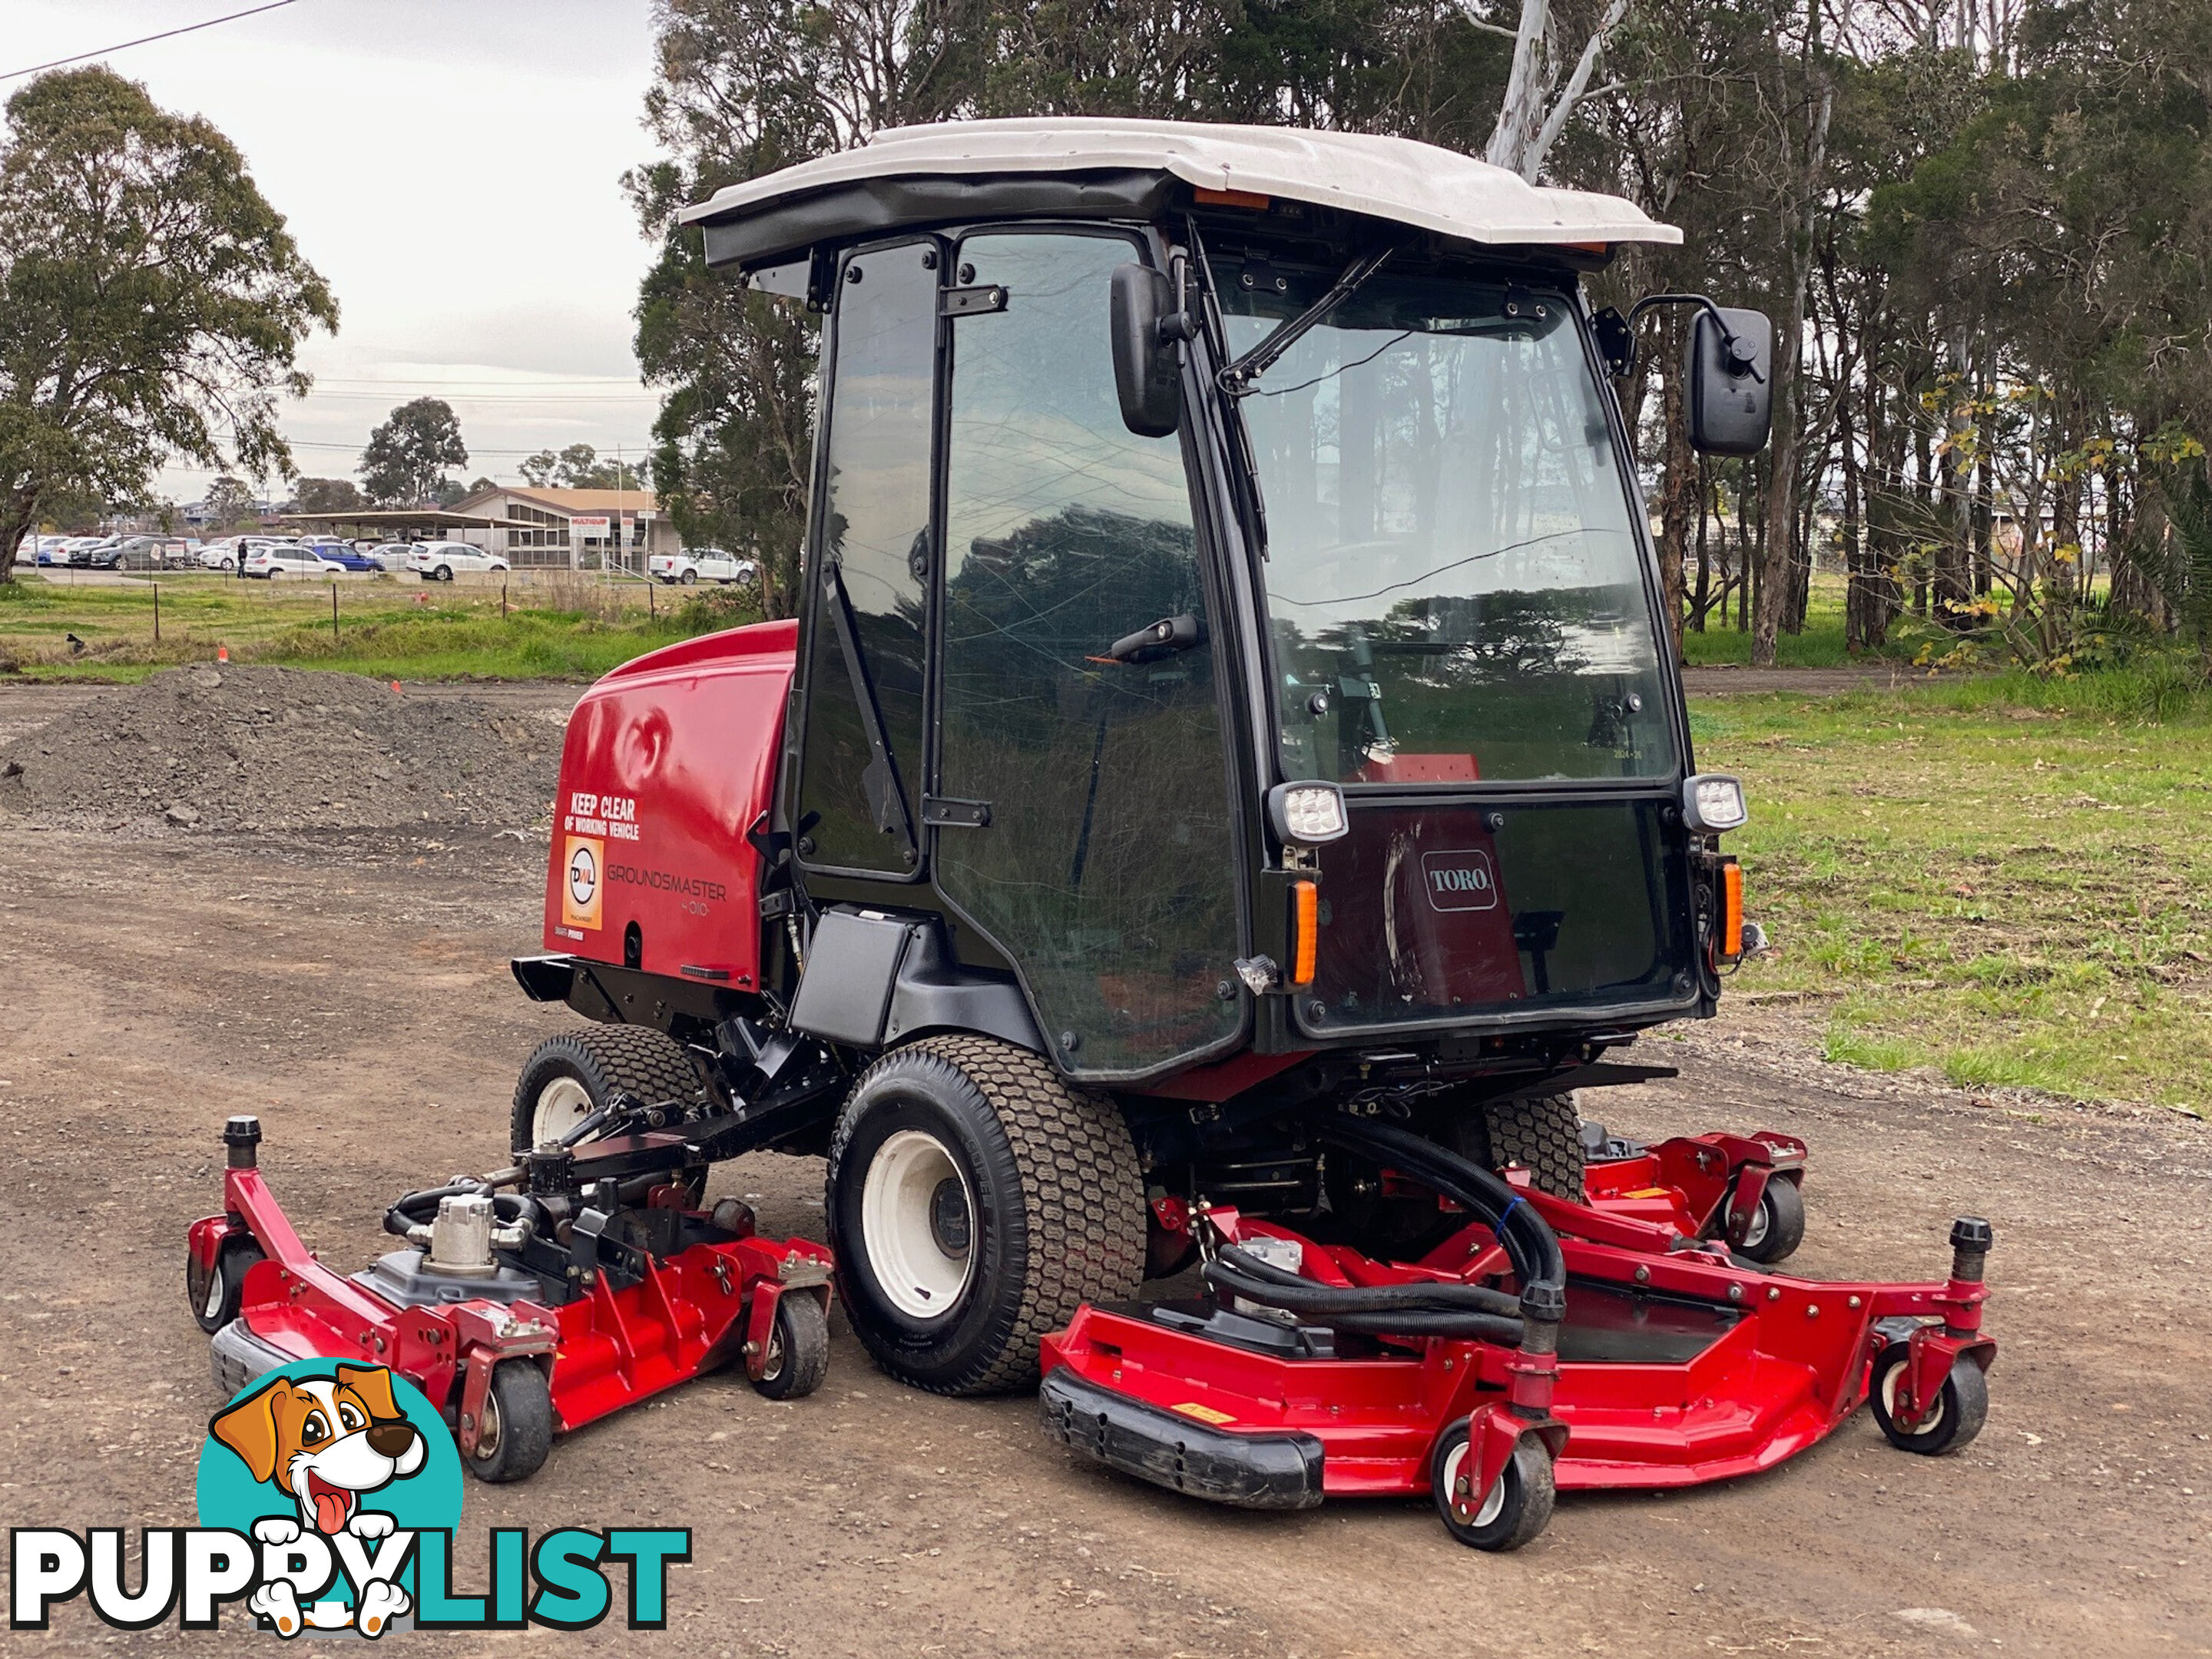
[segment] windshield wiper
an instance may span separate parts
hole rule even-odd
[[[1328,290],[1306,310],[1280,324],[1249,350],[1224,368],[1217,378],[1222,390],[1233,398],[1249,394],[1258,379],[1331,311],[1349,298],[1391,258],[1394,249],[1387,247],[1354,259]]]

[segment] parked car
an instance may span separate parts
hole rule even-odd
[[[757,572],[753,560],[739,558],[718,548],[687,549],[679,554],[654,556],[647,561],[648,573],[665,584],[693,585],[703,580],[725,585],[752,580]]]
[[[391,542],[374,545],[366,550],[366,556],[374,561],[377,568],[387,572],[399,572],[410,568],[410,560],[416,544],[404,542]]]
[[[458,572],[507,571],[510,568],[507,559],[465,543],[445,541],[416,545],[410,553],[409,567],[425,580],[451,581]]]
[[[311,548],[321,559],[351,572],[378,572],[385,568],[370,554],[362,551],[350,543],[329,539],[319,539],[301,545]]]
[[[119,556],[118,568],[134,570],[152,570],[161,568],[165,562],[165,549],[182,545],[153,535],[132,535],[122,538],[117,550]]]
[[[318,550],[295,544],[270,543],[250,547],[246,555],[242,573],[250,578],[273,579],[287,575],[320,575],[343,568],[332,560],[325,559]]]
[[[239,534],[208,544],[200,550],[198,561],[203,568],[229,573],[237,572],[242,557],[254,547],[277,544],[276,538]]]
[[[32,561],[35,567],[64,566],[67,562],[67,546],[70,538],[59,536],[46,536],[37,538],[32,550]]]

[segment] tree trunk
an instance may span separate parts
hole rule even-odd
[[[1861,477],[1848,385],[1838,402],[1841,484],[1843,495],[1841,535],[1843,560],[1846,579],[1844,631],[1847,653],[1856,657],[1872,647],[1875,604],[1871,581],[1871,560],[1862,549]]]
[[[1937,621],[1954,631],[1972,625],[1966,609],[1972,599],[1972,554],[1973,520],[1972,481],[1972,462],[1967,437],[1973,428],[1966,389],[1971,381],[1967,371],[1968,338],[1963,326],[1954,332],[1950,357],[1954,379],[1947,419],[1948,442],[1943,456],[1944,494],[1947,522],[1938,540],[1933,591]]]
[[[1702,634],[1705,631],[1708,611],[1711,606],[1711,562],[1708,540],[1711,488],[1704,459],[1699,456],[1697,462],[1698,509],[1695,538],[1696,582],[1690,606],[1689,628]]]
[[[18,488],[0,496],[0,582],[12,580],[20,547],[26,536],[35,526],[40,495],[36,488]]]

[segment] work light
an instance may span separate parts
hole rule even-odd
[[[1747,821],[1747,810],[1741,781],[1728,775],[1699,775],[1687,779],[1683,787],[1683,807],[1686,822],[1694,832],[1717,833],[1739,828]]]
[[[1269,817],[1278,837],[1285,842],[1308,846],[1322,844],[1342,837],[1349,830],[1342,791],[1334,783],[1300,781],[1276,786],[1268,795]]]

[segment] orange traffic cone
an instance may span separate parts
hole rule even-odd
[[[229,658],[227,647],[219,645],[217,653],[217,659],[219,663],[228,663]]]

